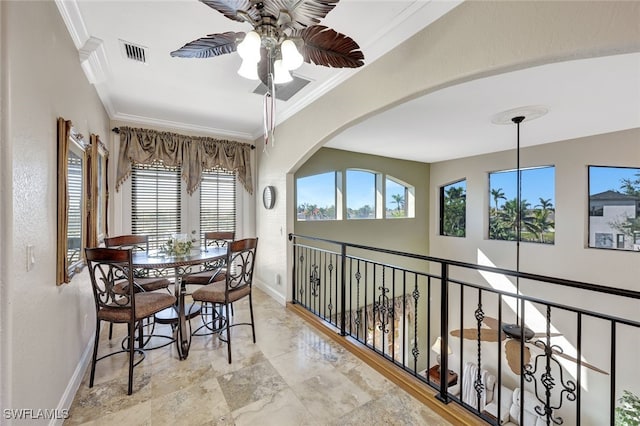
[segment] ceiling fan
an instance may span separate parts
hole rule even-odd
[[[514,374],[520,375],[521,371],[521,358],[520,353],[521,345],[521,341],[524,340],[524,353],[523,360],[525,365],[530,363],[531,359],[531,352],[528,345],[529,344],[534,348],[544,351],[546,346],[544,342],[536,339],[546,337],[546,333],[536,333],[527,327],[522,328],[517,324],[500,323],[497,319],[485,316],[482,321],[488,328],[484,327],[480,328],[480,341],[491,342],[506,341],[505,346],[505,355],[509,366]],[[478,341],[478,328],[468,328],[450,331],[450,334],[455,337],[462,337],[466,339]],[[577,363],[577,359],[565,354],[552,346],[551,351],[553,355]],[[581,366],[586,367],[603,374],[609,374],[605,371],[585,362],[581,362]],[[556,333],[550,333],[551,337],[558,336],[562,334]]]
[[[353,39],[330,28],[318,24],[336,5],[339,0],[199,0],[204,4],[216,10],[231,20],[250,23],[254,29],[248,33],[240,32],[228,32],[212,34],[192,41],[170,53],[172,57],[195,58],[209,58],[238,51],[244,62],[238,73],[248,78],[259,79],[270,89],[276,84],[283,83],[291,78],[288,72],[304,62],[336,68],[356,68],[364,65],[364,56],[359,46]]]

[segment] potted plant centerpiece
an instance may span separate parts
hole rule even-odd
[[[165,245],[166,253],[170,256],[177,257],[181,257],[190,254],[192,246],[192,241],[187,234],[181,233],[173,233]]]

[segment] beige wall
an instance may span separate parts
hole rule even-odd
[[[72,121],[74,125],[87,139],[92,132],[107,141],[109,129],[108,117],[94,89],[87,81],[80,67],[78,55],[54,2],[4,2],[0,3],[2,52],[2,121],[4,125],[2,136],[2,258],[1,279],[2,291],[2,366],[2,408],[67,408],[76,392],[72,386],[83,372],[77,370],[92,338],[95,322],[93,299],[86,270],[67,285],[56,287],[56,212],[57,142],[56,119],[60,116]],[[35,246],[35,267],[26,272],[26,247],[29,243]]]
[[[258,179],[259,192],[266,185],[276,185],[279,200],[273,210],[257,209],[257,233],[261,240],[261,252],[258,262],[257,277],[271,293],[282,300],[286,298],[291,262],[286,235],[294,230],[293,173],[321,146],[334,135],[363,118],[419,95],[459,82],[511,70],[558,61],[606,55],[640,50],[640,2],[553,2],[521,1],[517,2],[465,2],[388,54],[371,64],[338,87],[277,127],[275,146],[268,148],[268,154],[259,154]],[[287,282],[280,286],[274,284],[273,277],[277,274],[287,278]],[[430,149],[427,146],[416,144],[415,150]],[[281,261],[287,257],[287,265]]]
[[[545,165],[555,165],[555,219],[556,229],[555,244],[520,243],[520,270],[526,272],[594,283],[640,291],[640,263],[637,252],[593,249],[588,248],[588,180],[587,169],[588,165],[640,167],[640,128],[625,131],[548,144],[522,149],[520,159],[522,168]],[[514,242],[489,240],[487,236],[490,196],[488,186],[488,172],[516,167],[516,154],[514,150],[456,160],[434,163],[431,167],[432,191],[429,210],[432,216],[438,211],[438,200],[435,196],[439,186],[461,178],[467,178],[467,226],[466,238],[453,238],[440,236],[436,231],[437,222],[430,222],[430,255],[477,263],[479,250],[483,251],[498,267],[516,270],[516,251]],[[526,122],[521,129],[521,134],[526,134]]]
[[[588,248],[588,165],[640,167],[640,128],[521,149],[521,167],[555,165],[555,244],[520,243],[520,271],[631,290],[640,291],[640,253]],[[467,221],[465,239],[438,236],[437,222],[430,221],[430,255],[480,264],[479,252],[488,257],[497,267],[516,270],[516,242],[491,240],[487,238],[489,203],[493,203],[488,189],[488,172],[512,168],[516,166],[516,151],[502,152],[431,164],[430,215],[437,215],[439,200],[435,196],[439,186],[460,178],[467,179]],[[639,321],[638,300],[624,299],[604,294],[587,293],[571,288],[521,280],[520,292],[528,296],[537,297],[565,305]],[[640,347],[639,330],[618,326],[616,390],[619,394],[623,388],[640,394],[640,373],[637,362]],[[608,404],[602,400],[603,389],[608,389],[611,377],[585,369],[582,378],[586,386],[582,391],[583,424],[607,424]],[[611,361],[609,355],[610,333],[609,324],[583,315],[583,355],[586,361],[608,371]],[[577,320],[575,314],[552,309],[552,324],[570,342],[577,342]],[[499,281],[493,275],[485,278],[474,272],[465,274],[457,270],[454,277],[492,287]],[[465,325],[470,328],[475,322],[473,315],[478,295],[465,292]],[[483,362],[491,369],[496,369],[492,362],[497,356],[496,344],[483,344]],[[544,331],[545,324],[534,325],[533,309],[545,316],[544,308],[532,305],[527,311],[528,324],[538,332]],[[483,299],[485,314],[495,316],[497,312],[495,300],[486,294]],[[476,359],[476,342],[466,341],[464,355],[467,361]],[[460,339],[450,338],[449,343],[454,353],[450,360],[457,367]],[[519,386],[517,377],[507,370],[503,375],[503,383],[512,388]],[[458,328],[459,306],[454,303],[450,311],[451,329]],[[567,425],[576,423],[570,404],[563,413]],[[502,318],[513,318],[514,312],[505,307]],[[557,342],[571,355],[570,343]],[[521,129],[521,135],[526,135],[526,122]]]

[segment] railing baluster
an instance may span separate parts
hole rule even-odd
[[[447,389],[448,385],[448,331],[448,285],[449,265],[446,263],[442,263],[441,268],[441,303],[441,329],[440,333],[441,339],[441,344],[440,353],[442,353],[440,366],[441,376],[439,393],[436,397],[445,403],[449,403],[448,393]]]
[[[487,272],[505,277],[515,277],[551,285],[615,297],[627,301],[640,300],[640,292],[619,289],[567,280],[436,258],[302,236],[291,236],[294,263],[292,269],[292,303],[305,308],[338,328],[341,336],[351,336],[395,365],[416,376],[427,385],[437,389],[437,398],[446,403],[454,401],[469,409],[475,402],[477,409],[470,410],[477,416],[494,424],[499,421],[488,417],[481,406],[484,381],[475,376],[464,377],[465,356],[472,355],[464,339],[464,323],[471,313],[465,311],[465,295],[468,289],[476,289],[478,293],[477,325],[488,332],[493,327],[482,317],[488,306],[492,308],[488,313],[497,311],[497,328],[491,340],[497,338],[497,382],[494,397],[498,420],[505,415],[502,401],[503,355],[512,364],[511,351],[519,339],[521,372],[518,383],[520,388],[534,393],[522,393],[517,417],[526,418],[525,407],[535,403],[539,417],[545,417],[548,424],[578,424],[585,418],[608,417],[613,426],[615,416],[617,372],[636,368],[625,364],[626,357],[617,358],[617,325],[627,325],[640,334],[640,321],[564,304],[521,293],[489,287],[486,283],[464,282],[451,276],[450,266],[477,272]],[[610,410],[583,403],[582,366],[602,372],[597,368],[583,362],[583,319],[585,315],[590,319],[610,323],[610,372],[610,379],[608,388],[594,387],[588,390],[590,400],[608,401]],[[450,399],[448,391],[449,312],[451,308],[459,309],[460,338],[458,374],[462,386],[475,378],[476,394],[471,404],[463,397]],[[561,380],[564,369],[556,358],[562,355],[562,347],[552,346],[552,308],[555,320],[566,329],[565,318],[557,310],[574,313],[576,317],[576,383]],[[505,333],[501,326],[504,316],[509,323],[512,315],[503,315],[503,308],[511,306],[511,299],[516,301],[517,324],[522,335],[533,308],[541,311],[540,306],[547,307],[546,340],[532,340]],[[440,264],[440,274],[428,272],[430,264],[425,262],[424,272],[368,259],[366,255],[346,255],[351,247],[360,253],[373,252]],[[418,365],[423,369],[430,366],[432,336],[440,329],[442,378],[436,387],[435,380],[418,375]],[[481,343],[485,332],[478,329],[478,350],[474,361],[479,371],[492,368],[493,351],[483,355]],[[300,243],[300,239],[317,240],[336,245],[340,250],[323,249]],[[525,366],[525,350],[535,350],[544,349],[544,355],[533,355]],[[437,285],[440,280],[440,298],[432,300],[432,287]],[[565,408],[561,403],[563,399],[576,403],[575,407]],[[407,313],[412,305],[415,312],[412,325]],[[558,387],[554,375],[558,368],[562,387]],[[493,299],[487,299],[487,294],[497,296],[497,307],[493,307]],[[439,310],[440,324],[432,329]],[[560,417],[568,413],[571,418],[567,423]],[[422,297],[422,282],[426,287],[426,295]],[[561,357],[572,359],[570,351]],[[450,298],[458,306],[449,307]],[[602,311],[614,304],[603,304]],[[459,292],[450,293],[452,288],[460,288]],[[588,361],[591,357],[588,352],[584,356]],[[553,403],[560,395],[560,404]],[[402,347],[401,356],[395,349]],[[413,363],[408,359],[413,354]],[[426,356],[420,356],[426,349]]]
[[[341,324],[340,328],[342,337],[346,335],[346,280],[345,274],[346,258],[346,245],[342,244],[341,249]]]

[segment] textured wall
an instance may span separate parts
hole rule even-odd
[[[2,364],[3,408],[58,408],[64,397],[73,396],[74,389],[67,389],[92,336],[95,323],[93,301],[87,271],[75,277],[70,284],[57,287],[55,281],[56,262],[57,144],[56,118],[60,116],[72,121],[75,127],[88,139],[90,133],[98,134],[107,142],[109,120],[95,91],[87,81],[80,67],[78,55],[54,2],[0,2],[2,13],[2,93],[7,96],[3,100],[2,121],[8,126],[3,133],[3,152],[9,155],[3,159],[3,219],[2,309]],[[26,247],[29,243],[34,245],[36,262],[32,271],[26,271]]]

